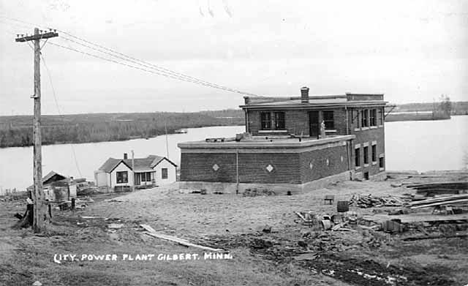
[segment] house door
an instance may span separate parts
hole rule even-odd
[[[310,137],[317,138],[319,138],[320,131],[319,112],[320,111],[310,111],[309,114],[309,127]]]
[[[141,174],[139,173],[135,173],[134,177],[135,185],[140,185],[141,181]]]

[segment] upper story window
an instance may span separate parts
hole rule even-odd
[[[285,113],[283,112],[274,112],[274,118],[275,122],[274,123],[275,129],[280,130],[284,130],[285,128]]]
[[[368,111],[367,109],[363,109],[362,111],[361,109],[361,127],[367,127],[369,126],[368,115]]]
[[[377,126],[377,110],[375,109],[371,109],[370,112],[370,126]]]
[[[285,113],[283,112],[262,112],[261,115],[261,129],[264,130],[284,130],[285,128]]]
[[[332,111],[323,111],[323,120],[325,125],[325,129],[328,130],[333,130],[335,129],[334,122],[334,112]]]
[[[383,108],[379,108],[377,111],[377,116],[378,124],[379,126],[383,125]]]
[[[271,129],[271,113],[269,112],[262,112],[261,115],[261,128],[262,130],[266,130]]]

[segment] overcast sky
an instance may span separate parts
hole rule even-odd
[[[432,102],[445,93],[454,101],[468,100],[468,0],[370,1],[305,1],[159,0],[96,1],[24,0],[0,0],[0,115],[32,114],[33,72],[33,52],[27,44],[14,42],[17,33],[32,33],[34,25],[55,28],[91,42],[162,67],[234,89],[260,95],[300,95],[300,87],[309,86],[311,95],[342,94],[346,92],[385,93],[385,99],[393,103],[416,102]],[[75,39],[59,31],[60,36],[49,40],[43,49],[43,56],[48,67],[61,113],[187,111],[236,108],[243,103],[243,95],[171,79],[81,54],[48,44],[53,43],[90,53],[98,53],[65,39]],[[42,65],[43,114],[58,114],[47,71]]]

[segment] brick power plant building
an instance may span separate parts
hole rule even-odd
[[[350,94],[331,96],[309,96],[309,88],[303,87],[300,97],[244,97],[245,104],[240,106],[244,110],[246,133],[237,134],[235,138],[213,138],[202,141],[180,143],[181,154],[180,187],[204,189],[212,191],[234,192],[256,187],[279,191],[299,191],[321,187],[327,183],[357,178],[364,179],[382,177],[385,171],[384,110],[386,103],[383,98],[383,94]]]

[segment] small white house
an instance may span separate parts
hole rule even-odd
[[[176,181],[176,173],[177,165],[165,157],[151,155],[145,158],[140,158],[128,159],[127,154],[124,154],[124,158],[122,159],[109,158],[95,173],[96,186],[101,187],[108,187],[114,189],[135,187],[142,186],[158,186],[170,184]]]

